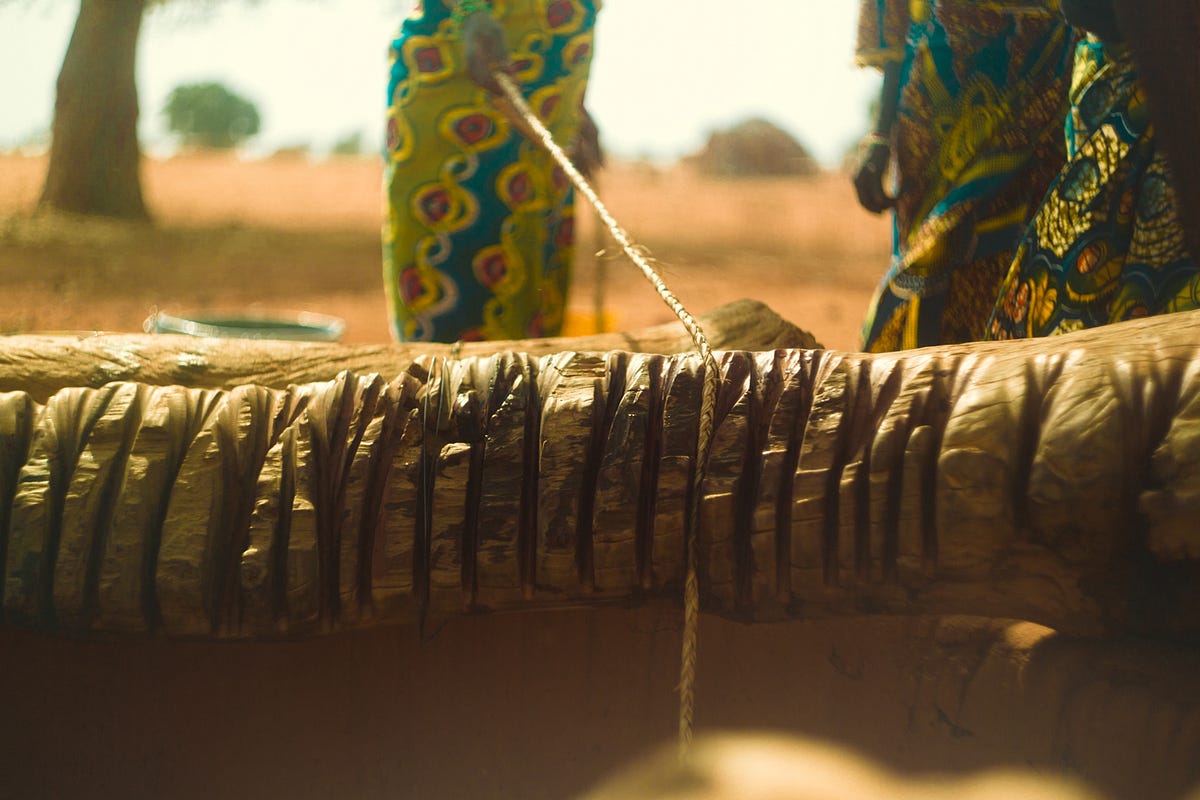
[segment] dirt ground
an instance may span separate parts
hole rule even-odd
[[[333,159],[313,164],[301,158],[243,161],[231,156],[198,154],[144,163],[143,182],[154,225],[129,224],[70,218],[30,217],[44,176],[44,157],[0,156],[0,280],[8,300],[0,310],[0,332],[84,330],[137,331],[155,308],[172,314],[214,308],[307,310],[335,315],[346,320],[345,343],[383,342],[389,338],[380,274],[381,166],[375,159]],[[834,172],[814,179],[705,180],[678,168],[658,169],[642,164],[615,164],[599,176],[600,195],[634,238],[652,252],[671,288],[695,314],[743,297],[761,300],[832,348],[857,349],[863,313],[889,253],[889,223],[858,208],[847,178]],[[595,332],[596,275],[603,270],[604,321],[611,331],[667,322],[672,316],[631,264],[595,232],[594,216],[583,206],[569,326],[574,334]]]

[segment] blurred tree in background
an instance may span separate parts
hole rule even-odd
[[[362,131],[355,131],[344,136],[336,141],[332,146],[330,151],[331,155],[340,156],[358,156],[364,153],[364,137]]]
[[[806,149],[790,134],[773,123],[763,119],[749,119],[736,124],[727,129],[711,133],[703,149],[684,159],[704,175],[719,177],[807,176],[819,173],[819,166]]]
[[[169,131],[178,135],[185,146],[224,149],[233,148],[260,130],[260,115],[254,103],[238,95],[222,84],[213,82],[180,85],[171,91],[163,110]]]
[[[135,59],[142,18],[147,5],[157,0],[80,0],[80,9],[57,81],[48,170],[38,206],[69,212],[137,219],[148,217],[140,182],[140,149],[137,137],[139,109],[135,77]]]
[[[80,0],[78,14],[57,80],[48,169],[38,208],[130,219],[147,219],[149,215],[142,193],[140,169],[141,151],[136,131],[140,112],[136,80],[136,54],[143,16],[147,9],[167,4],[172,0]]]

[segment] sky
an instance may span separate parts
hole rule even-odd
[[[588,105],[600,128],[604,147],[617,156],[667,161],[700,149],[709,133],[750,117],[763,117],[786,129],[827,166],[835,166],[867,127],[867,108],[880,83],[877,74],[852,66],[856,0],[606,0],[598,21]],[[276,0],[205,2],[178,0],[147,15],[142,31],[137,66],[141,108],[140,137],[149,153],[168,153],[173,143],[160,113],[171,90],[180,84],[216,80],[257,104],[263,127],[247,151],[264,155],[281,147],[307,146],[319,154],[346,136],[360,132],[367,147],[377,149],[382,137],[387,75],[387,46],[413,0]],[[79,6],[72,0],[0,0],[0,149],[36,141],[50,129],[55,81]]]

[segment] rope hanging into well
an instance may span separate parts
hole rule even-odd
[[[704,380],[690,506],[685,529],[686,555],[686,572],[684,586],[684,609],[679,690],[680,697],[679,728],[680,758],[687,758],[692,740],[700,603],[697,572],[697,532],[699,523],[700,489],[704,476],[714,429],[716,400],[719,386],[719,369],[701,326],[669,289],[650,263],[643,248],[635,245],[630,237],[608,210],[595,191],[555,141],[551,133],[532,111],[513,80],[504,72],[494,71],[494,75],[507,99],[537,136],[541,145],[548,151],[582,195],[586,197],[612,236],[682,323],[696,345],[704,364]]]

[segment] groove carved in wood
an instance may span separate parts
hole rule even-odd
[[[248,384],[225,390],[123,382],[58,389],[42,404],[21,390],[0,394],[0,573],[4,622],[63,632],[200,637],[288,637],[452,613],[618,603],[679,591],[703,372],[698,356],[617,352],[415,357],[396,377],[343,372],[332,380],[274,388]],[[921,350],[884,357],[797,349],[722,352],[718,424],[701,494],[698,555],[703,604],[710,611],[752,621],[851,613],[968,613],[1028,619],[1076,633],[1200,631],[1195,559],[1200,553],[1200,314],[1181,314],[1046,340]]]

